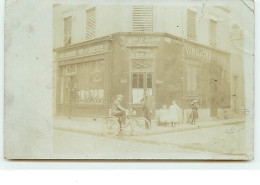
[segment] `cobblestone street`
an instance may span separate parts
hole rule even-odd
[[[120,159],[123,155],[125,158],[135,158],[141,154],[143,157],[148,159],[157,158],[159,153],[159,155],[162,159],[169,155],[173,158],[185,158],[189,159],[191,154],[194,155],[198,154],[198,158],[204,158],[213,155],[221,158],[224,156],[231,156],[239,158],[245,156],[245,145],[244,141],[245,133],[245,124],[243,123],[232,125],[227,125],[181,131],[177,131],[165,133],[148,135],[130,136],[105,136],[97,132],[79,131],[62,128],[56,128],[53,133],[54,147],[54,152],[58,154],[67,154],[71,155],[75,154],[77,158],[91,158],[94,156],[101,159],[104,154],[109,154],[108,158]]]

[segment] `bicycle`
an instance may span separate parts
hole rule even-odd
[[[134,111],[128,111],[127,109],[126,114],[126,121],[121,126],[121,132],[120,131],[120,124],[117,116],[112,116],[105,118],[105,120],[102,127],[102,131],[103,135],[118,136],[122,133],[124,134],[122,135],[127,135],[126,132],[128,128],[129,130],[129,135],[133,136],[136,135],[148,135],[149,131],[151,128],[151,124],[146,118],[142,117],[136,117],[136,112]]]

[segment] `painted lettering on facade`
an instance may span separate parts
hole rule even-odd
[[[77,55],[77,51],[71,51],[69,52],[63,52],[58,55],[60,59],[61,58],[66,58],[73,57]]]
[[[185,52],[186,57],[202,59],[210,61],[221,61],[223,58],[224,57],[220,54],[216,52],[205,49],[193,47],[191,46],[185,46],[184,52]]]
[[[89,55],[99,53],[105,51],[105,48],[103,44],[101,45],[97,45],[88,47],[78,48],[75,49],[71,51],[63,51],[58,54],[58,59],[63,59],[75,57]]]
[[[161,37],[155,36],[133,36],[129,38],[129,42],[130,44],[143,43],[152,43],[159,42],[161,39]]]
[[[88,48],[80,49],[78,50],[78,54],[81,55],[91,54],[104,51],[104,46],[102,45],[96,45],[98,46],[93,46]]]
[[[154,57],[154,53],[152,49],[144,48],[133,48],[132,50],[131,57],[134,58],[150,58]]]

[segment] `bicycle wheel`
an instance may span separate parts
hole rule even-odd
[[[134,129],[133,126],[133,120],[131,119],[127,119],[125,124],[121,127],[123,127],[123,132],[124,136],[133,136]]]
[[[117,119],[113,118],[108,118],[110,119],[106,119],[103,125],[102,132],[105,135],[115,136],[118,135],[118,134],[120,130],[120,125]]]

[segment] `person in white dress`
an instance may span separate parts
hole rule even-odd
[[[169,122],[168,117],[168,113],[169,115],[166,105],[163,105],[163,107],[160,111],[160,125],[165,126],[167,126],[165,125]]]
[[[168,117],[169,121],[173,127],[174,125],[175,127],[175,124],[179,123],[179,114],[181,110],[179,106],[177,105],[175,99],[174,101],[173,99],[172,104],[169,109],[168,113],[169,113]]]

